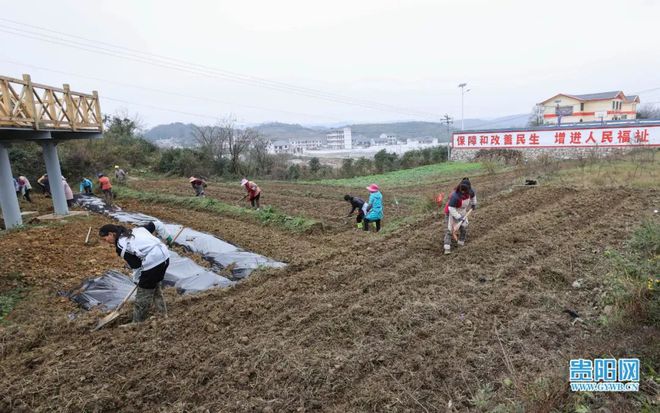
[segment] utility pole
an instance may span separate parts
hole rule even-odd
[[[441,121],[442,124],[443,122],[446,126],[448,135],[449,135],[450,127],[450,126],[448,125],[453,124],[453,119],[447,114],[445,114]]]
[[[453,124],[453,119],[447,114],[446,113],[440,122],[445,124],[447,129],[447,137],[451,137],[450,130],[450,125]],[[450,144],[448,145],[447,146],[447,158],[450,159],[451,157],[451,152],[450,154],[451,148],[451,144]],[[450,141],[451,143],[451,138]]]
[[[467,86],[467,83],[462,83],[457,86],[462,89],[461,90],[461,130],[464,130],[464,94],[470,91],[470,89],[465,90],[465,86]]]

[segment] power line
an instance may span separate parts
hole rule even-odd
[[[211,102],[244,107],[251,109],[262,110],[273,112],[279,112],[287,114],[299,115],[312,118],[323,118],[335,120],[341,120],[338,118],[322,115],[314,115],[306,113],[288,111],[280,109],[269,108],[251,105],[241,104],[200,96],[189,95],[160,89],[152,88],[126,83],[105,79],[84,75],[42,67],[25,63],[2,59],[0,61],[15,65],[29,67],[49,72],[63,74],[69,76],[74,76],[118,85],[131,88],[175,96]]]
[[[109,97],[105,95],[103,99],[108,100],[115,101],[121,103],[146,107],[153,109],[181,114],[203,118],[207,118],[212,119],[218,121],[222,119],[221,117],[217,116],[201,114],[183,111],[161,107],[152,105],[128,101],[116,98]]]
[[[91,52],[181,71],[219,78],[253,86],[258,86],[286,93],[291,93],[334,102],[359,106],[374,110],[393,112],[408,115],[436,118],[435,114],[401,108],[391,105],[359,99],[352,98],[341,95],[264,79],[235,73],[181,60],[126,48],[85,38],[31,25],[26,25],[40,30],[52,32],[94,43],[90,44],[74,40],[60,38],[41,33],[0,24],[0,31],[11,34],[32,39],[61,45]],[[0,20],[8,21],[14,24],[25,25],[8,19],[0,18]],[[99,44],[107,45],[109,47],[100,47]]]

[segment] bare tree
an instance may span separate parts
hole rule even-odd
[[[230,160],[230,171],[235,174],[240,175],[242,171],[241,172],[240,158],[252,145],[258,139],[259,135],[256,130],[249,128],[242,130],[231,128],[228,126],[227,132],[229,136],[228,143],[228,148]]]
[[[528,126],[538,126],[543,125],[544,121],[543,122],[543,117],[544,109],[542,105],[535,105],[532,110],[528,119],[527,127]]]
[[[268,140],[261,136],[257,135],[255,139],[252,143],[249,152],[248,157],[251,170],[250,173],[261,176],[270,174],[274,161],[272,157],[268,152]]]
[[[636,119],[660,119],[660,107],[656,106],[652,104],[645,104],[638,109]]]
[[[194,126],[193,132],[195,140],[203,151],[207,152],[211,156],[213,160],[218,160],[225,154],[226,148],[226,137],[223,133],[223,126],[220,125],[216,126],[200,126],[202,127]]]

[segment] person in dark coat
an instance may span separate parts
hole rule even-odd
[[[353,212],[357,210],[356,225],[358,229],[362,229],[363,225],[364,213],[363,208],[365,201],[358,197],[354,197],[348,194],[344,196],[344,200],[351,204],[351,209],[346,217],[350,217],[353,213]]]

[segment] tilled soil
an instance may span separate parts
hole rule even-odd
[[[285,269],[263,271],[227,290],[209,292],[193,297],[169,297],[169,319],[156,318],[137,326],[89,332],[96,319],[87,313],[70,322],[66,317],[67,303],[57,301],[54,290],[90,274],[92,258],[95,270],[122,266],[109,245],[82,247],[78,239],[90,224],[99,225],[107,219],[96,216],[68,225],[29,229],[0,237],[0,259],[7,261],[17,248],[46,249],[49,259],[41,260],[22,255],[10,262],[11,268],[33,283],[42,305],[27,299],[15,310],[10,323],[0,329],[0,410],[13,411],[374,411],[444,411],[493,410],[498,404],[517,406],[528,411],[546,411],[565,394],[568,359],[608,353],[615,357],[637,355],[637,342],[622,341],[615,345],[596,320],[603,310],[596,305],[608,265],[602,254],[608,248],[618,248],[660,197],[653,190],[643,196],[629,189],[516,188],[505,191],[506,182],[489,177],[473,183],[487,195],[471,220],[468,244],[448,256],[442,255],[442,224],[432,214],[420,215],[417,220],[383,235],[347,229],[339,233],[301,234],[210,214],[130,201],[121,206],[211,232],[242,247],[292,264]],[[613,411],[635,411],[632,399],[621,396],[612,400]],[[316,202],[297,203],[302,215],[315,216]],[[634,332],[640,343],[652,342],[657,330]],[[538,376],[549,378],[551,384],[534,391]],[[578,311],[583,322],[574,322],[563,310]],[[571,286],[576,279],[582,280],[579,289]],[[279,209],[286,210],[283,196]],[[50,281],[38,284],[39,276]],[[558,388],[551,380],[560,377]]]

